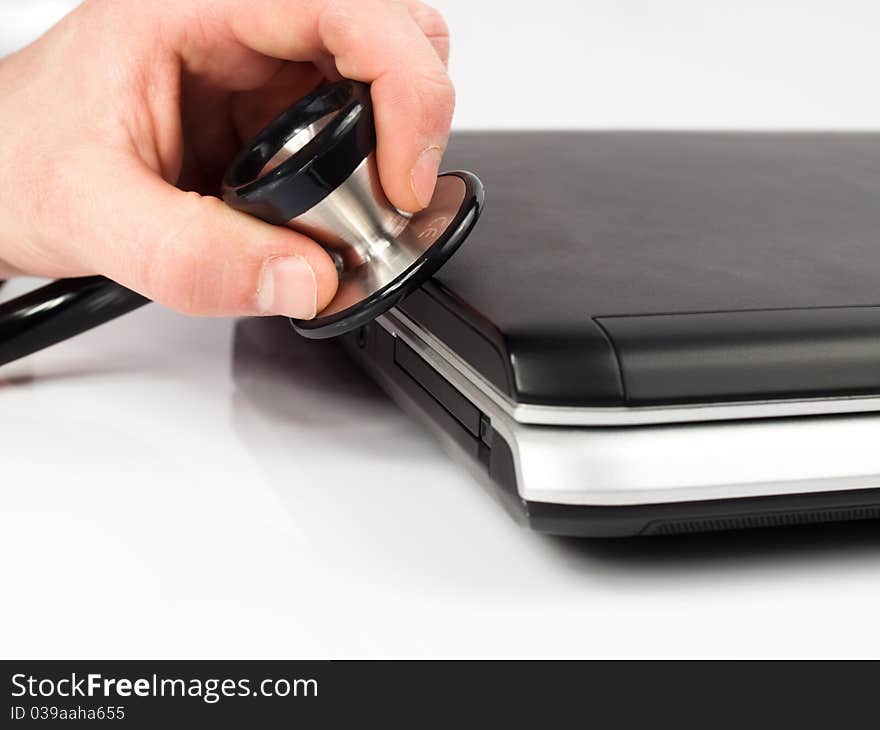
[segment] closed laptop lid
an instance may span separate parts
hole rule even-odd
[[[516,402],[553,405],[626,406],[880,394],[880,134],[806,133],[482,132],[455,135],[444,166],[476,171],[486,185],[486,207],[476,230],[436,278],[399,307]]]

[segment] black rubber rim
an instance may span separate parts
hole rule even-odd
[[[456,176],[465,183],[466,190],[461,206],[447,229],[429,249],[406,270],[389,284],[358,303],[341,311],[325,317],[320,316],[309,320],[291,319],[292,326],[299,334],[312,339],[322,339],[336,337],[366,324],[398,304],[405,297],[417,289],[440,269],[468,236],[475,225],[481,212],[484,198],[483,185],[474,174],[463,171],[444,172],[441,176]]]
[[[376,147],[376,139],[369,85],[346,80],[321,87],[280,114],[271,122],[241,151],[228,168],[223,181],[223,198],[232,207],[274,224],[283,224],[310,209],[341,184]],[[276,152],[295,134],[312,123],[334,112],[336,116],[298,151],[265,175],[258,174]]]

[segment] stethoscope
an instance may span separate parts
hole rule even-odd
[[[355,330],[393,307],[432,276],[464,241],[478,220],[483,202],[483,187],[476,175],[461,171],[440,174],[430,206],[414,215],[399,212],[387,199],[380,185],[375,153],[376,139],[369,85],[346,80],[321,87],[276,117],[234,158],[223,180],[223,199],[231,206],[273,224],[286,225],[311,237],[326,249],[336,264],[340,282],[335,297],[313,320],[291,320],[294,329],[307,338],[330,338]],[[54,282],[0,305],[0,366],[74,336],[147,304],[150,300],[100,275]]]

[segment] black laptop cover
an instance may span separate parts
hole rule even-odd
[[[523,403],[609,406],[880,394],[880,134],[798,133],[493,132],[456,134],[445,159],[445,167],[474,170],[486,184],[486,207],[477,229],[436,278],[404,302],[400,309],[441,339],[506,394]]]

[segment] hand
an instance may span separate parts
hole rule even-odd
[[[417,211],[430,201],[454,106],[454,94],[446,72],[448,32],[440,15],[416,0],[88,0],[37,41],[0,63],[0,278],[22,273],[57,278],[99,273],[181,312],[203,315],[277,314],[310,319],[333,298],[337,284],[337,273],[327,253],[307,237],[232,210],[216,197],[223,170],[244,142],[275,115],[327,79],[348,78],[372,83],[380,179],[390,201],[402,210]]]

